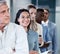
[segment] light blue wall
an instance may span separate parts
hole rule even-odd
[[[56,0],[31,0],[33,4],[40,8],[45,8],[49,9],[50,12],[49,16],[49,20],[52,20],[50,21],[55,22],[55,6],[56,2],[55,4]]]
[[[57,31],[58,43],[58,53],[60,54],[60,0],[56,0],[56,21],[55,19],[57,27]]]
[[[11,17],[12,15],[11,21],[14,22],[15,20],[16,14],[19,9],[23,8],[27,8],[28,5],[31,4],[31,0],[11,0],[11,5],[12,3],[11,8]]]

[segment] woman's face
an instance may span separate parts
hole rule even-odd
[[[23,26],[24,27],[28,27],[28,26],[30,23],[30,17],[29,13],[24,11],[24,12],[21,13],[19,18],[18,19],[19,24]]]
[[[29,11],[31,19],[31,20],[35,20],[36,16],[36,14],[37,10],[33,8],[30,8]]]

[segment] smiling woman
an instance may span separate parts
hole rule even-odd
[[[27,33],[28,42],[29,48],[29,53],[32,54],[38,54],[39,52],[38,53],[39,48],[38,43],[38,34],[34,31],[30,29],[30,15],[28,10],[26,9],[21,9],[17,12],[16,16],[15,23],[24,27],[24,28]]]

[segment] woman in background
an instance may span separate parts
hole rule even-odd
[[[39,47],[38,44],[38,34],[34,31],[30,29],[30,15],[28,10],[26,9],[22,9],[18,10],[18,11],[16,15],[15,23],[24,27],[24,28],[27,33],[28,42],[29,46],[29,54],[38,54]]]
[[[43,42],[41,41],[43,37],[43,31],[42,26],[38,23],[36,22],[37,10],[35,6],[31,4],[32,5],[28,5],[28,9],[30,14],[31,20],[30,29],[31,29],[37,32],[39,36],[39,40],[38,38],[39,42],[39,44],[41,47]]]

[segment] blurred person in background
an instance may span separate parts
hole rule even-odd
[[[42,49],[43,52],[47,50],[51,50],[52,52],[52,54],[58,54],[57,51],[57,42],[56,29],[56,24],[50,21],[48,17],[49,17],[49,10],[47,9],[42,9],[44,10],[43,14],[44,12],[44,17],[42,19],[43,33],[43,37],[44,41],[49,43],[49,46],[46,48]]]
[[[28,5],[28,9],[30,14],[31,21],[30,28],[31,29],[38,33],[39,36],[42,37],[43,36],[43,32],[42,27],[39,23],[36,22],[36,18],[37,10],[35,6],[33,5]],[[40,43],[41,45],[42,43],[43,42],[39,41]],[[40,40],[40,38],[38,39],[39,40]]]
[[[42,18],[43,17],[44,17],[43,11],[45,10],[38,8],[37,11],[36,18],[36,22],[40,24],[41,25],[41,35],[39,35],[39,40],[40,44],[39,42],[39,47],[42,47],[44,45],[43,34],[43,29],[41,24]],[[39,28],[37,29],[39,30]],[[42,36],[42,37],[41,38],[41,36]],[[42,44],[41,45],[41,43],[42,43]],[[40,33],[40,32],[39,32],[39,33]]]
[[[42,21],[43,16],[44,18],[44,12],[43,14],[44,10],[40,8],[38,8],[37,11],[36,18],[36,22],[40,24],[41,25],[42,25],[41,23]],[[43,38],[44,37],[38,37],[40,38],[39,41],[40,42],[42,42],[41,46],[39,43],[39,47],[41,51],[41,53],[43,49],[44,50],[43,48],[47,48],[49,45],[49,43],[45,42]],[[45,53],[46,54],[47,54],[51,51],[46,50],[48,51],[44,51],[44,53],[42,53],[43,54]],[[43,30],[43,32],[44,32],[44,31]]]

